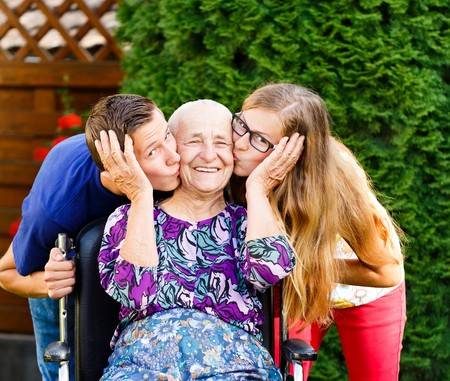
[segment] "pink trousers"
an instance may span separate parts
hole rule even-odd
[[[403,282],[399,287],[373,302],[360,306],[342,309],[334,309],[333,314],[333,319],[338,331],[348,371],[349,381],[398,381],[400,356],[406,316],[405,286]],[[319,349],[323,338],[327,332],[327,328],[323,328],[316,324],[312,324],[300,332],[296,326],[289,331],[289,338],[300,338],[308,342],[317,350]],[[310,361],[303,364],[304,381],[306,381],[312,366]]]

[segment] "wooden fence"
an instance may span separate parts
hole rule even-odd
[[[0,256],[8,249],[11,240],[8,233],[10,223],[20,216],[20,207],[31,186],[40,164],[33,160],[33,150],[52,139],[56,131],[57,119],[63,112],[60,90],[65,89],[73,100],[72,105],[78,114],[87,111],[100,97],[116,93],[122,77],[118,61],[121,53],[103,19],[114,10],[116,1],[62,0],[13,0],[0,0]],[[0,290],[0,332],[32,332],[32,327],[26,300]]]

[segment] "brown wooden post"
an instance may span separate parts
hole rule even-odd
[[[115,9],[116,0],[103,0],[95,9],[89,8],[84,0],[65,0],[59,6],[51,7],[41,0],[23,0],[13,9],[4,0],[0,0],[0,11],[8,18],[0,27],[0,40],[4,39],[10,29],[17,29],[24,41],[23,45],[11,50],[0,50],[0,257],[7,249],[11,240],[8,234],[9,224],[21,214],[20,207],[31,186],[40,164],[34,161],[32,155],[35,148],[43,145],[51,140],[56,130],[57,119],[62,113],[62,108],[57,91],[63,88],[67,89],[73,98],[75,110],[80,113],[86,111],[102,96],[115,93],[120,85],[122,75],[118,61],[121,53],[109,30],[102,25],[100,19],[105,13]],[[32,332],[31,320],[28,311],[26,299],[9,294],[0,289],[0,332],[16,332],[21,333]],[[67,31],[59,19],[65,14],[75,9],[82,11],[86,16],[86,21],[75,31]],[[96,51],[89,51],[79,44],[91,29],[95,29],[105,38],[105,44]],[[41,11],[46,20],[32,33],[27,25],[21,25],[22,16],[33,8]],[[59,47],[49,51],[41,46],[40,41],[52,29],[57,30],[64,41]],[[106,61],[112,57],[114,61]]]

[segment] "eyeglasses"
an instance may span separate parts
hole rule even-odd
[[[239,116],[241,115],[234,113],[232,119],[232,129],[236,134],[240,136],[244,136],[245,134],[249,133],[249,139],[250,145],[260,152],[264,153],[271,149],[275,148],[275,145],[258,133],[251,130],[250,129],[244,119]]]

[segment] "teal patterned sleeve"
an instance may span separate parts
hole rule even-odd
[[[239,261],[239,267],[246,280],[254,286],[257,290],[262,291],[274,285],[289,274],[292,270],[295,264],[295,253],[286,236],[284,235],[277,235],[250,240],[246,242],[245,239],[247,223],[246,216],[241,216],[238,221],[237,225],[238,229]]]

